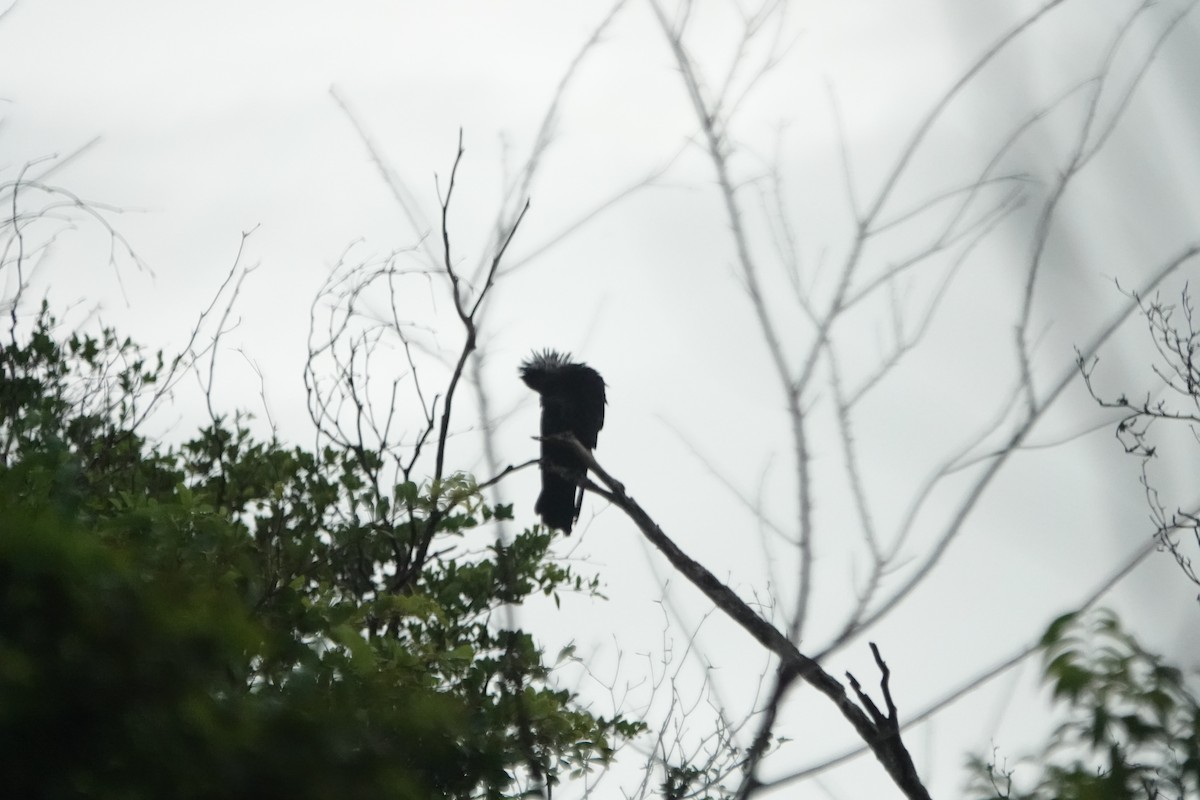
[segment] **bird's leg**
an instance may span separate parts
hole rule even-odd
[[[574,510],[573,521],[577,522],[581,514],[581,509],[585,491],[583,483],[580,483],[576,490],[576,494]]]

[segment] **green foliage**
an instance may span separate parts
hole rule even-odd
[[[539,595],[596,590],[596,584],[547,559],[552,534],[537,527],[502,545],[478,526],[511,517],[511,507],[486,505],[469,475],[453,474],[435,484],[382,486],[377,461],[367,449],[326,447],[319,454],[254,438],[245,415],[217,419],[173,449],[141,438],[137,427],[166,392],[173,366],[115,335],[56,337],[54,321],[44,306],[29,335],[0,351],[0,768],[12,796],[175,797],[516,797],[534,775],[550,784],[606,763],[618,741],[642,731],[641,722],[595,717],[553,686],[541,649],[529,632],[505,629],[499,608]]]
[[[0,574],[4,612],[0,627],[0,743],[7,789],[15,797],[214,797],[263,795],[284,797],[427,797],[434,788],[451,792],[469,789],[464,779],[454,780],[464,754],[456,739],[468,722],[461,708],[444,695],[361,668],[351,659],[306,659],[285,684],[255,685],[247,681],[247,658],[265,651],[269,632],[255,622],[235,592],[227,591],[218,568],[193,561],[170,566],[145,551],[111,548],[99,537],[51,510],[22,507],[18,497],[23,477],[17,469],[0,477],[0,499],[6,510],[0,530]],[[487,756],[498,766],[499,753],[480,753],[471,769],[488,768]]]
[[[971,763],[974,774],[971,797],[1079,800],[1124,800],[1128,798],[1192,798],[1200,796],[1200,708],[1183,671],[1163,662],[1161,657],[1143,649],[1110,611],[1098,611],[1088,615],[1067,614],[1052,622],[1042,640],[1045,679],[1055,700],[1065,705],[1066,718],[1040,756],[1027,760],[1041,772],[1029,789],[1019,788],[1015,775],[1023,769],[1008,770],[978,758]]]

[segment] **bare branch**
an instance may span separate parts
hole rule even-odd
[[[576,455],[600,480],[604,487],[588,482],[587,488],[605,498],[625,512],[647,539],[661,551],[676,569],[755,639],[807,682],[831,700],[871,749],[899,788],[910,798],[929,798],[928,792],[920,782],[910,755],[904,746],[897,729],[882,728],[848,697],[843,686],[819,666],[818,662],[802,654],[786,636],[761,617],[708,570],[683,552],[662,530],[660,526],[627,494],[624,486],[604,470],[575,437],[568,434],[555,437],[574,448]]]
[[[849,640],[851,636],[860,634],[884,616],[909,594],[928,575],[963,529],[967,518],[992,481],[1047,411],[1076,377],[1076,367],[1073,365],[1063,371],[1058,381],[1044,397],[1039,398],[1036,404],[1010,434],[982,473],[966,492],[960,505],[940,536],[909,578],[872,612],[861,621],[853,631],[846,630],[821,652],[818,658],[823,658]],[[1080,353],[1084,361],[1089,360],[1129,317],[1137,307],[1136,303],[1130,303],[1111,319]],[[1140,293],[1147,293],[1184,264],[1200,254],[1200,245],[1191,245],[1162,266],[1143,284]],[[910,512],[909,521],[915,519],[915,513]],[[940,475],[949,474],[943,470]]]
[[[1042,632],[1030,637],[1029,643],[1018,648],[1009,656],[979,673],[970,677],[911,716],[899,729],[902,733],[923,722],[967,695],[1016,666],[1041,649]],[[1153,540],[1142,545],[1111,573],[1100,580],[1096,586],[1079,602],[1077,609],[1081,612],[1093,607],[1113,588],[1151,555],[1158,548],[1158,543]],[[763,783],[762,788],[776,788],[796,781],[814,776],[869,752],[869,747],[859,746],[835,756]]]

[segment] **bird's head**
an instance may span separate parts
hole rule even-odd
[[[561,353],[551,350],[544,350],[540,352],[535,351],[522,364],[520,368],[520,375],[523,381],[532,389],[540,393],[559,378],[567,368],[581,366],[571,361],[570,353]]]

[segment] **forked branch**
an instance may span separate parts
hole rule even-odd
[[[587,480],[586,487],[624,511],[649,541],[663,553],[675,568],[757,641],[779,658],[786,669],[795,671],[797,675],[830,699],[862,738],[906,797],[928,799],[930,795],[919,779],[913,761],[902,740],[885,674],[884,690],[890,714],[883,718],[873,705],[867,705],[865,710],[852,700],[841,683],[822,668],[818,662],[804,655],[786,635],[764,619],[705,567],[682,551],[643,508],[629,496],[623,484],[601,467],[590,452],[571,434],[553,436],[573,448],[577,456],[599,480],[602,486]]]

